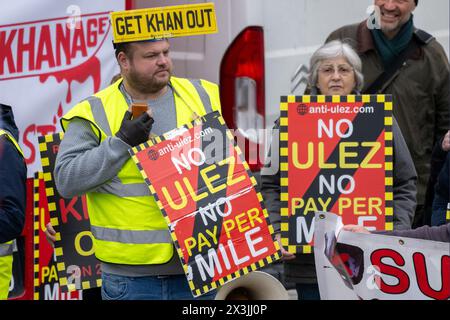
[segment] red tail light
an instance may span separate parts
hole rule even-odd
[[[227,124],[230,128],[234,129],[240,146],[246,156],[246,159],[252,171],[259,171],[263,165],[264,159],[264,136],[263,131],[265,123],[264,49],[264,36],[262,27],[251,26],[243,30],[230,45],[222,59],[220,71],[220,93],[222,108],[222,113]]]

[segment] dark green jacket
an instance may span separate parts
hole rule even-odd
[[[413,159],[418,176],[417,191],[417,204],[423,205],[425,201],[425,194],[430,172],[430,161],[434,144],[446,133],[449,128],[450,84],[448,59],[442,46],[434,39],[425,44],[425,38],[418,36],[415,32],[413,39],[421,44],[419,48],[399,71],[383,87],[379,93],[392,94],[394,101],[394,113]],[[384,70],[382,61],[375,47],[371,33],[365,21],[361,23],[345,26],[335,31],[328,37],[327,42],[338,39],[349,41],[357,51],[363,62],[364,87],[363,91],[373,83]]]

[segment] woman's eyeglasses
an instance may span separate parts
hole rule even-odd
[[[352,67],[348,65],[340,65],[336,66],[330,65],[324,65],[326,66],[322,66],[319,68],[319,72],[326,76],[331,76],[335,74],[335,73],[337,69],[338,74],[344,77],[346,77],[350,75],[353,71]]]

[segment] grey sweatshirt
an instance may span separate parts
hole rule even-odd
[[[128,151],[131,147],[117,137],[108,137],[98,145],[98,137],[94,133],[88,121],[80,119],[74,119],[69,124],[58,152],[54,174],[58,192],[64,197],[69,198],[92,191],[99,187],[117,175],[124,164],[130,157]],[[168,263],[160,265],[147,265],[137,266],[102,263],[102,271],[104,272],[127,276],[138,276],[184,274],[176,252]],[[176,112],[172,90],[170,89],[165,95],[156,100],[152,100],[148,102],[152,109],[155,122],[153,126],[152,133],[159,135],[176,127]]]

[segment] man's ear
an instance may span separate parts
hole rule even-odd
[[[126,70],[130,69],[129,68],[130,61],[126,54],[122,51],[117,55],[117,60],[119,64],[121,69]]]

